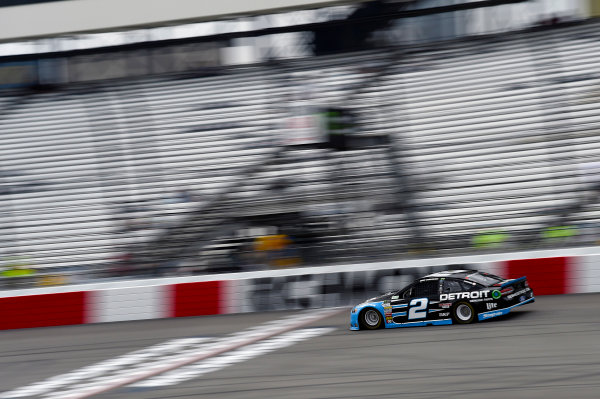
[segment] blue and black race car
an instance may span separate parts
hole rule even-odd
[[[356,306],[350,312],[350,330],[405,327],[412,326],[458,324],[468,324],[477,320],[481,321],[507,314],[514,308],[535,301],[534,294],[525,277],[507,280],[492,274],[474,270],[452,270],[426,275],[400,291],[393,291],[368,300]]]

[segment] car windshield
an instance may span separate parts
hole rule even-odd
[[[479,273],[474,273],[467,276],[466,279],[486,286],[489,286],[500,282],[504,280],[499,277],[488,273],[481,273],[477,272]]]
[[[387,299],[388,299],[395,294],[397,294],[397,291],[390,291],[388,292],[387,292],[378,296],[371,298],[368,299],[367,302],[372,302],[381,301]]]

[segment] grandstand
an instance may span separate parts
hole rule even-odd
[[[2,141],[0,163],[3,196],[0,205],[5,220],[1,243],[3,255],[25,256],[36,268],[108,268],[125,255],[134,270],[172,272],[184,267],[195,272],[231,271],[231,256],[252,234],[253,227],[312,237],[304,243],[312,264],[411,257],[415,250],[435,254],[473,252],[472,237],[485,230],[503,231],[511,236],[506,248],[528,248],[545,244],[539,238],[546,227],[569,225],[595,229],[598,212],[590,182],[581,170],[597,161],[600,142],[597,135],[600,113],[596,105],[600,80],[595,64],[599,61],[597,20],[512,33],[408,46],[385,48],[211,70],[210,74],[187,75],[169,74],[64,85],[56,90],[12,90],[0,94]],[[389,136],[392,144],[339,152],[321,148],[298,149],[281,147],[282,124],[289,112],[290,83],[299,79],[313,90],[312,106],[344,105],[358,116],[360,134]],[[596,242],[596,235],[580,235],[577,241],[561,242],[566,245]]]

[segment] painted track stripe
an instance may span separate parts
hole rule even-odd
[[[262,333],[259,331],[262,326],[257,326],[249,331],[245,330],[233,336],[238,336],[243,339],[232,342],[231,336],[223,339],[220,344],[218,342],[215,348],[209,351],[204,351],[190,356],[186,356],[165,365],[159,364],[153,366],[134,374],[128,375],[120,379],[114,379],[101,386],[90,386],[76,392],[61,392],[60,399],[83,399],[143,380],[189,364],[198,362],[242,347],[266,339],[294,330],[298,329],[317,321],[323,320],[340,313],[348,310],[347,306],[342,308],[327,308],[314,311],[310,311],[305,315],[293,315],[281,320],[281,324],[275,328]],[[275,327],[276,320],[268,323]]]

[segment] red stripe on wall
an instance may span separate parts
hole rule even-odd
[[[535,295],[546,295],[563,294],[567,293],[567,284],[570,258],[566,257],[556,257],[552,258],[527,259],[519,260],[506,261],[506,272],[504,277],[511,278],[517,278],[523,276],[527,276],[528,281],[533,290]]]
[[[86,292],[74,292],[70,293],[63,293],[1,298],[0,299],[0,330],[12,329],[66,325],[83,324],[85,319],[85,312]]]
[[[220,304],[222,300],[222,281],[209,281],[207,282],[187,283],[175,284],[173,287],[171,317],[184,317],[191,316],[212,315],[220,313]]]

